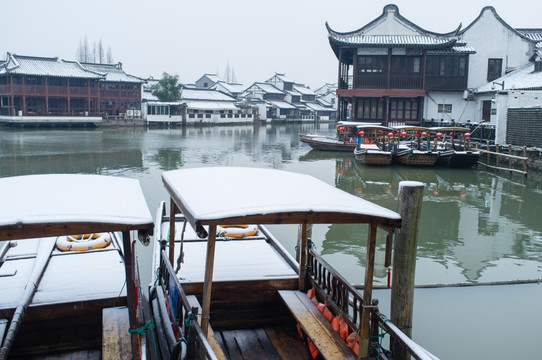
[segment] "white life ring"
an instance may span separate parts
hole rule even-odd
[[[227,237],[240,238],[257,235],[259,230],[257,225],[221,225],[217,227],[217,236]]]
[[[84,251],[96,249],[104,248],[110,245],[112,240],[110,233],[95,233],[91,234],[85,234],[64,236],[60,236],[57,238],[56,245],[57,248],[62,251]]]

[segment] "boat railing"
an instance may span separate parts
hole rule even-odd
[[[159,274],[160,283],[166,290],[166,295],[169,302],[169,315],[174,323],[179,329],[184,328],[184,338],[174,340],[186,342],[187,348],[187,356],[191,359],[209,359],[211,360],[218,359],[215,354],[197,319],[202,314],[198,314],[198,307],[192,307],[186,295],[183,290],[174,270],[169,260],[168,254],[162,249],[160,253],[160,276]]]
[[[313,249],[309,247],[307,259],[307,272],[309,279],[318,295],[335,314],[341,314],[351,330],[351,332],[360,333],[362,325],[362,315],[364,307],[369,309],[371,314],[370,334],[372,350],[375,354],[380,351],[379,347],[380,329],[382,329],[390,335],[390,345],[393,341],[403,347],[416,359],[433,360],[438,359],[412,340],[388,319],[380,313],[376,301],[371,304],[363,304],[363,294],[352,285],[343,277]]]

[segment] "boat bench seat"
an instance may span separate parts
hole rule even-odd
[[[123,306],[124,307],[116,307],[104,308],[102,311],[102,358],[105,359],[119,360],[132,358],[131,336],[128,330],[130,328],[129,321],[129,312],[127,307]]]
[[[329,322],[305,293],[297,290],[279,290],[278,292],[284,302],[299,323],[302,329],[307,336],[313,343],[320,353],[325,359],[355,359],[357,358],[353,352],[346,343],[333,328]]]
[[[213,330],[209,324],[208,331],[208,341],[212,348],[216,356],[220,360],[228,360],[224,353],[222,348],[216,339]],[[202,309],[200,303],[195,295],[187,295],[188,302],[190,306],[198,308],[198,314],[202,314]],[[198,322],[201,326],[201,316],[198,316],[197,319]]]

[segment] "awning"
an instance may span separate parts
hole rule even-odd
[[[281,109],[296,109],[296,107],[289,103],[284,101],[269,101],[273,106],[278,108]]]

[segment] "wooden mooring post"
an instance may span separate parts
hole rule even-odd
[[[397,233],[394,246],[393,263],[393,274],[391,294],[391,302],[390,317],[391,321],[409,337],[412,338],[412,323],[415,273],[418,231],[422,205],[424,185],[423,183],[414,181],[401,181],[399,185],[398,213],[401,215],[402,221],[401,227]],[[394,359],[405,360],[411,358],[406,349],[402,344],[391,339],[390,346]]]

